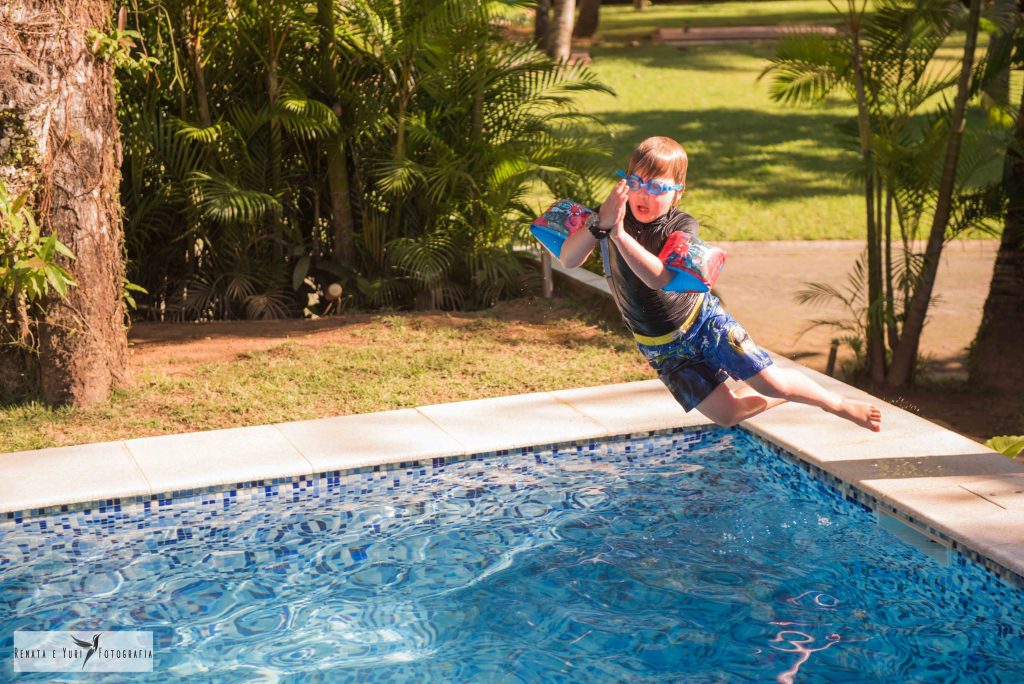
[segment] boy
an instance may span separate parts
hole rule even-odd
[[[687,156],[679,142],[661,136],[645,139],[632,153],[625,176],[615,187],[600,208],[596,224],[572,234],[561,247],[560,262],[567,268],[580,267],[600,240],[608,240],[610,284],[618,308],[636,344],[685,411],[696,409],[719,425],[730,426],[788,400],[816,406],[871,430],[880,431],[881,415],[878,407],[831,393],[799,372],[776,368],[768,354],[762,351],[710,293],[663,291],[673,276],[657,256],[671,232],[682,231],[698,238],[698,221],[675,206],[685,187]],[[724,383],[730,375],[748,385],[733,392]]]

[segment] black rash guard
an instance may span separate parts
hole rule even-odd
[[[683,326],[694,310],[703,301],[703,293],[685,292],[669,292],[650,288],[635,274],[624,259],[613,241],[607,239],[608,245],[611,290],[626,326],[632,333],[650,337],[658,337],[673,332]],[[684,231],[692,238],[697,238],[699,230],[697,219],[674,207],[664,215],[649,223],[641,223],[635,218],[627,204],[624,226],[625,231],[651,253],[658,255],[671,232]]]

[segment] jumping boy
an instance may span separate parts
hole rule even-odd
[[[696,409],[719,425],[731,426],[788,400],[815,406],[872,430],[880,431],[881,413],[874,405],[841,397],[795,371],[774,367],[770,356],[758,346],[710,293],[664,291],[673,275],[657,256],[671,233],[682,230],[697,239],[698,221],[675,207],[684,189],[688,158],[680,143],[666,137],[653,137],[643,141],[633,152],[624,178],[613,188],[588,230],[575,231],[561,247],[560,262],[567,268],[579,267],[601,240],[608,240],[610,286],[624,321],[650,365],[686,411]],[[748,385],[734,391],[723,384],[730,376]]]

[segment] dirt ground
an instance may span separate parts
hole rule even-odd
[[[1024,401],[1019,397],[1000,397],[964,386],[966,351],[976,332],[989,285],[998,242],[992,240],[954,242],[947,247],[936,287],[936,296],[922,342],[927,371],[922,387],[887,399],[979,440],[996,434],[1023,433]],[[726,307],[762,346],[819,370],[824,370],[833,332],[822,328],[801,334],[813,318],[844,317],[841,306],[818,307],[796,304],[793,298],[806,282],[823,281],[842,287],[863,243],[839,241],[724,243],[729,257],[717,289]],[[314,344],[348,341],[348,327],[371,320],[371,315],[356,313],[333,319],[222,322],[203,324],[135,324],[130,334],[132,365],[162,366],[169,372],[203,362],[234,359],[238,355],[271,348],[286,340]],[[544,314],[513,306],[508,310],[526,322]]]

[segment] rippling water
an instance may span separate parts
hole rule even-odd
[[[151,506],[0,524],[0,652],[9,654],[14,630],[153,630],[156,682],[186,676],[202,681],[721,682],[1024,681],[1024,594],[956,555],[947,568],[877,528],[871,515],[737,431],[715,431],[506,456],[218,494]],[[0,677],[14,677],[6,656]]]

